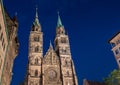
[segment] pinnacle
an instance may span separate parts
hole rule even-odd
[[[50,48],[54,48],[53,47],[50,39]]]

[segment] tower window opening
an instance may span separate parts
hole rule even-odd
[[[38,64],[38,58],[35,59],[35,64]]]
[[[67,43],[66,38],[61,38],[61,43],[66,43],[66,41]]]
[[[120,46],[119,49],[120,51]]]
[[[120,65],[120,61],[119,59],[119,63]]]
[[[69,63],[66,59],[65,62],[65,66],[69,66]]]
[[[120,42],[120,40],[118,40],[117,39],[116,44],[119,44]]]
[[[39,37],[37,36],[38,37],[34,37],[34,41],[40,42],[39,41]]]
[[[36,28],[36,31],[38,31],[38,28]]]
[[[116,56],[119,52],[118,49],[116,49],[115,52]]]
[[[32,31],[35,31],[35,28],[33,28]]]
[[[56,39],[55,45],[59,44],[58,43],[58,41]]]
[[[35,70],[35,76],[38,76],[38,70]]]
[[[35,52],[38,52],[39,50],[39,46],[35,47]]]
[[[67,76],[69,76],[69,71],[66,72]]]
[[[65,48],[64,51],[65,55],[67,52],[67,50]]]

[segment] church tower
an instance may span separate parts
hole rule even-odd
[[[41,26],[39,22],[38,16],[38,12],[36,7],[36,12],[35,21],[33,23],[32,28],[30,32],[29,41],[29,47],[28,60],[28,64],[29,62],[28,67],[27,73],[26,84],[24,85],[41,85],[40,82],[42,81],[41,77],[42,79],[41,74],[41,67],[43,55],[43,33],[41,31]]]
[[[63,83],[63,85],[78,85],[77,80],[76,74],[75,71],[73,62],[71,56],[70,47],[68,35],[66,33],[63,25],[62,24],[59,13],[58,14],[58,20],[56,30],[56,35],[54,43],[55,41],[55,50],[60,59],[61,74]]]
[[[28,65],[26,77],[24,84],[25,85],[78,85],[77,78],[75,72],[75,70],[73,62],[71,56],[69,41],[68,35],[65,32],[64,26],[62,24],[59,14],[58,15],[58,19],[56,31],[55,44],[55,51],[51,43],[50,41],[50,45],[46,53],[43,58],[43,34],[41,30],[41,26],[39,22],[37,9],[36,11],[36,15],[35,20],[32,27],[29,38],[29,48]]]

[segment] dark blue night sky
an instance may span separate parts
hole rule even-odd
[[[90,80],[103,81],[103,77],[104,79],[112,70],[117,68],[117,64],[113,55],[110,44],[109,45],[108,40],[120,30],[120,0],[4,0],[4,5],[8,12],[10,16],[14,16],[17,11],[18,22],[19,20],[18,36],[20,44],[19,53],[16,59],[15,60],[13,71],[13,77],[11,85],[17,85],[24,80],[26,70],[28,55],[28,42],[30,30],[35,17],[36,5],[37,5],[39,12],[39,19],[42,26],[42,30],[44,34],[44,55],[47,50],[49,46],[49,43],[50,39],[53,43],[54,39],[56,30],[57,18],[57,11],[61,12],[60,13],[61,19],[66,31],[67,31],[69,36],[71,48],[72,57],[75,65],[77,77],[78,77],[79,85],[82,85],[82,82],[84,78],[86,78]]]

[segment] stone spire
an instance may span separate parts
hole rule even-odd
[[[38,14],[38,8],[36,8],[36,12],[35,21],[34,20],[33,25],[41,27],[39,26],[41,26],[39,21]]]

